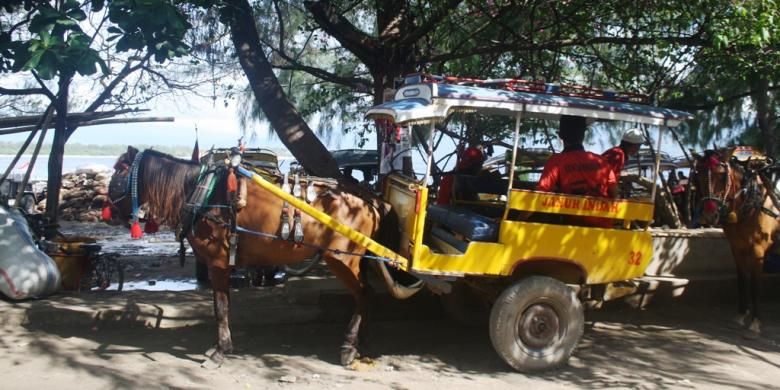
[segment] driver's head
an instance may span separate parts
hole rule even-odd
[[[565,145],[581,145],[583,142],[586,129],[586,119],[582,117],[563,115],[560,119],[559,126],[559,136]]]

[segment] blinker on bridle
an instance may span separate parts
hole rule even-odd
[[[132,211],[130,217],[131,222],[138,222],[138,212],[139,208],[138,201],[138,172],[140,168],[140,164],[143,157],[144,151],[140,151],[136,155],[132,163],[128,169],[129,173],[125,181],[115,181],[114,177],[109,184],[109,188],[107,200],[111,208],[117,208],[116,203],[121,201],[128,196],[128,187],[131,200]],[[112,193],[118,192],[121,188],[121,194],[116,198],[112,198]],[[127,164],[121,164],[126,167],[127,167]]]

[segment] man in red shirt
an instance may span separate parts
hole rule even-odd
[[[459,156],[459,160],[456,166],[455,170],[443,176],[440,183],[439,190],[437,195],[436,204],[445,205],[451,203],[454,190],[454,176],[457,174],[472,175],[476,175],[481,168],[484,158],[482,151],[478,147],[472,146],[463,151]]]
[[[623,134],[620,145],[607,150],[601,155],[611,167],[616,177],[619,177],[627,159],[629,157],[637,154],[642,144],[645,143],[645,138],[640,129],[636,128],[633,128],[628,130]]]
[[[545,165],[536,191],[555,192],[568,194],[615,198],[617,194],[617,181],[614,173],[607,162],[599,155],[585,151],[583,144],[586,127],[585,117],[562,116],[560,120],[559,135],[563,142],[564,148],[562,152],[552,156]],[[567,219],[570,224],[583,224],[601,227],[611,227],[611,220],[602,218],[569,216]]]

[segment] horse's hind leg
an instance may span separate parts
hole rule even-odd
[[[366,299],[360,277],[359,259],[354,257],[351,261],[345,262],[329,257],[325,257],[326,264],[333,274],[341,281],[354,297],[356,305],[355,311],[349,323],[345,336],[345,340],[341,347],[340,360],[342,365],[348,365],[354,361],[359,355],[357,345],[358,347],[359,332],[366,313]]]
[[[213,298],[214,312],[217,324],[217,344],[215,350],[204,363],[204,367],[212,368],[217,367],[223,363],[225,354],[233,351],[232,342],[229,324],[229,280],[230,270],[213,267],[209,267],[209,275],[213,292]]]

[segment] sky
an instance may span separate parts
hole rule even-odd
[[[236,103],[232,102],[226,107],[219,99],[215,104],[209,99],[196,96],[182,97],[163,96],[141,108],[151,110],[124,117],[174,117],[174,122],[130,123],[80,127],[67,142],[72,143],[105,145],[106,144],[189,146],[194,145],[197,127],[199,146],[202,151],[212,146],[221,147],[234,146],[242,135],[242,128],[238,119]],[[249,147],[262,147],[284,149],[284,145],[275,137],[268,137],[268,125],[256,123],[252,129],[247,129],[245,140],[249,142]],[[356,143],[351,135],[342,136],[338,135],[323,141],[329,149],[354,148]],[[24,141],[29,133],[22,133],[0,136],[1,141]],[[46,142],[51,143],[52,132],[48,132]],[[257,134],[253,140],[249,138],[253,130]]]
[[[196,137],[196,127],[200,147],[204,149],[214,145],[221,147],[235,145],[241,134],[241,130],[234,105],[226,107],[222,104],[213,105],[208,100],[195,97],[184,104],[168,99],[158,99],[154,104],[147,106],[151,111],[139,113],[136,117],[174,117],[174,122],[162,122],[119,124],[80,127],[69,140],[69,143],[92,144],[123,144],[134,145],[138,144],[171,146],[178,145],[193,145]],[[267,129],[257,126],[258,140],[268,147],[284,147],[278,140],[267,137]],[[24,140],[28,133],[5,136],[1,139],[8,141]],[[47,134],[47,142],[51,142],[51,134]]]

